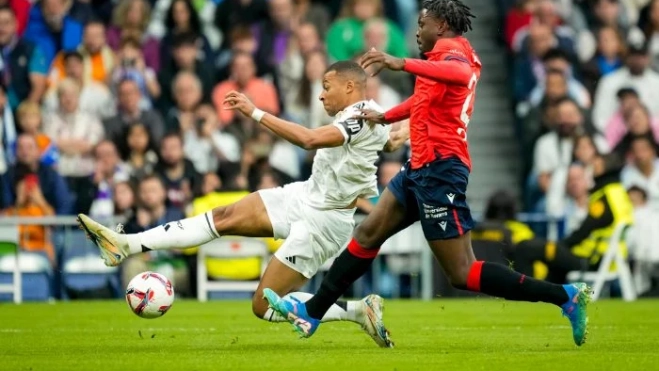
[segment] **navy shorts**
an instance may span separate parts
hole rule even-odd
[[[407,214],[407,221],[411,223],[420,219],[425,238],[429,241],[452,239],[464,234],[472,229],[474,225],[470,210],[466,202],[466,195],[469,173],[468,167],[456,158],[434,160],[418,169],[411,169],[409,162],[405,164],[399,173],[390,181],[388,188],[400,203],[405,207]]]

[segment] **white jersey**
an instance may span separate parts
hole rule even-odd
[[[376,172],[377,168],[375,164],[379,157],[378,152],[382,150],[389,138],[390,125],[370,125],[362,120],[353,119],[355,115],[359,114],[361,109],[372,109],[380,112],[384,111],[373,101],[361,101],[350,106],[337,114],[332,124],[340,129],[345,139],[343,146],[319,149],[315,156],[311,176],[304,184],[305,200],[308,205],[318,209],[331,209],[344,208],[348,206],[359,197],[373,198],[378,195]]]

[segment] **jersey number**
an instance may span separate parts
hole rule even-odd
[[[473,73],[468,85],[469,93],[465,100],[464,105],[463,103],[460,119],[464,124],[464,128],[458,128],[458,134],[463,137],[463,140],[467,141],[467,129],[471,118],[468,112],[473,106],[473,102],[472,100],[475,93],[475,90],[478,79],[476,73]]]

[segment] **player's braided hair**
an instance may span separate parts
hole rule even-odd
[[[472,30],[471,18],[475,18],[475,16],[467,5],[463,4],[461,0],[424,0],[422,8],[426,9],[431,16],[445,20],[452,31],[461,34],[465,33]]]

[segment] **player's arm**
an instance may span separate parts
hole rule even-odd
[[[328,125],[313,129],[309,129],[301,125],[284,120],[273,115],[266,113],[260,121],[261,124],[269,129],[278,136],[290,142],[295,145],[308,150],[318,149],[323,148],[338,147],[344,144],[346,140],[344,135],[339,128],[333,125]]]
[[[293,144],[308,150],[313,149],[335,147],[343,145],[346,141],[346,137],[340,128],[334,125],[325,126],[315,129],[310,129],[267,113],[255,107],[253,103],[243,94],[235,91],[232,91],[226,94],[223,103],[225,109],[236,110],[260,123],[269,129],[277,135]]]
[[[385,125],[401,121],[410,117],[410,113],[412,104],[412,96],[405,101],[384,113],[379,110],[371,109],[362,109],[360,113],[353,118],[366,121],[370,124],[368,125],[381,124]]]
[[[431,61],[418,59],[406,58],[404,60],[403,70],[414,75],[447,84],[468,86],[473,73],[469,62],[458,57],[448,56],[444,60],[438,61]]]
[[[409,129],[409,122],[404,122],[398,130],[391,132],[388,140],[383,149],[386,152],[393,152],[401,148],[404,144],[409,138],[410,134]]]

